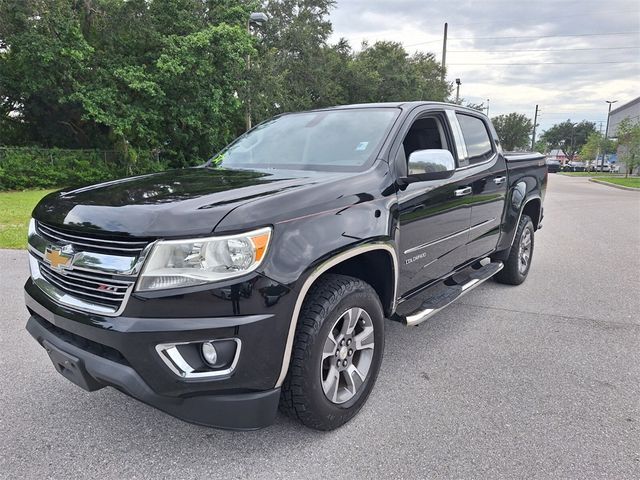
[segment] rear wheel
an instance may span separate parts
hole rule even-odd
[[[376,293],[371,286],[361,280],[347,276],[330,274],[319,279],[310,291],[301,311],[296,332],[289,371],[282,388],[280,407],[282,411],[299,420],[308,427],[321,430],[332,430],[349,421],[360,410],[373,388],[382,360],[384,345],[384,324],[382,307]]]
[[[534,228],[533,223],[530,217],[526,215],[522,215],[517,229],[515,238],[508,257],[504,264],[504,268],[496,274],[495,279],[500,283],[518,285],[524,282],[530,270],[534,247]]]

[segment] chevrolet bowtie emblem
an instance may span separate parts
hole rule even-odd
[[[62,248],[50,245],[46,247],[44,257],[54,269],[62,269],[67,268],[71,266],[74,255],[73,248],[69,245]]]

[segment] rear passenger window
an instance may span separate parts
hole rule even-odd
[[[465,142],[470,164],[481,162],[489,159],[492,155],[493,149],[485,123],[479,118],[462,114],[457,114],[457,116]]]

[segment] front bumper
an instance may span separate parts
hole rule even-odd
[[[29,279],[25,286],[25,301],[31,315],[26,329],[48,352],[57,370],[68,379],[88,390],[112,386],[141,401],[189,422],[226,429],[255,429],[269,425],[275,419],[280,391],[275,385],[280,372],[291,310],[288,289],[278,289],[268,278],[257,276],[245,282],[242,295],[223,295],[215,289],[180,293],[170,297],[132,299],[121,317],[107,317],[74,311],[55,303]],[[164,363],[156,350],[157,344],[223,339],[240,339],[242,347],[237,364],[229,374],[213,378],[181,378]],[[73,365],[73,369],[64,369],[63,364],[68,359]],[[180,310],[184,317],[175,315]]]
[[[159,395],[150,388],[133,368],[82,349],[61,339],[43,325],[44,320],[32,315],[27,322],[27,330],[49,353],[55,363],[63,358],[70,358],[72,362],[67,369],[56,364],[56,369],[69,380],[91,391],[108,386],[112,386],[137,399],[183,420],[207,426],[229,429],[248,430],[262,428],[274,422],[280,395],[280,388],[251,393],[240,393],[224,395],[214,394],[182,398]]]

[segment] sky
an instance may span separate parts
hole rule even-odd
[[[640,96],[640,2],[632,0],[538,0],[524,1],[506,0],[460,1],[428,0],[339,0],[331,15],[334,31],[330,41],[346,38],[357,51],[364,39],[371,43],[381,40],[401,42],[409,52],[424,51],[433,52],[440,62],[442,55],[443,24],[448,22],[447,79],[452,83],[457,77],[461,79],[460,96],[467,102],[489,104],[490,117],[515,111],[534,118],[535,104],[539,104],[538,131],[543,131],[556,123],[569,119],[574,122],[585,120],[596,122],[596,127],[605,129],[608,105],[605,100],[618,100],[613,109]]]

